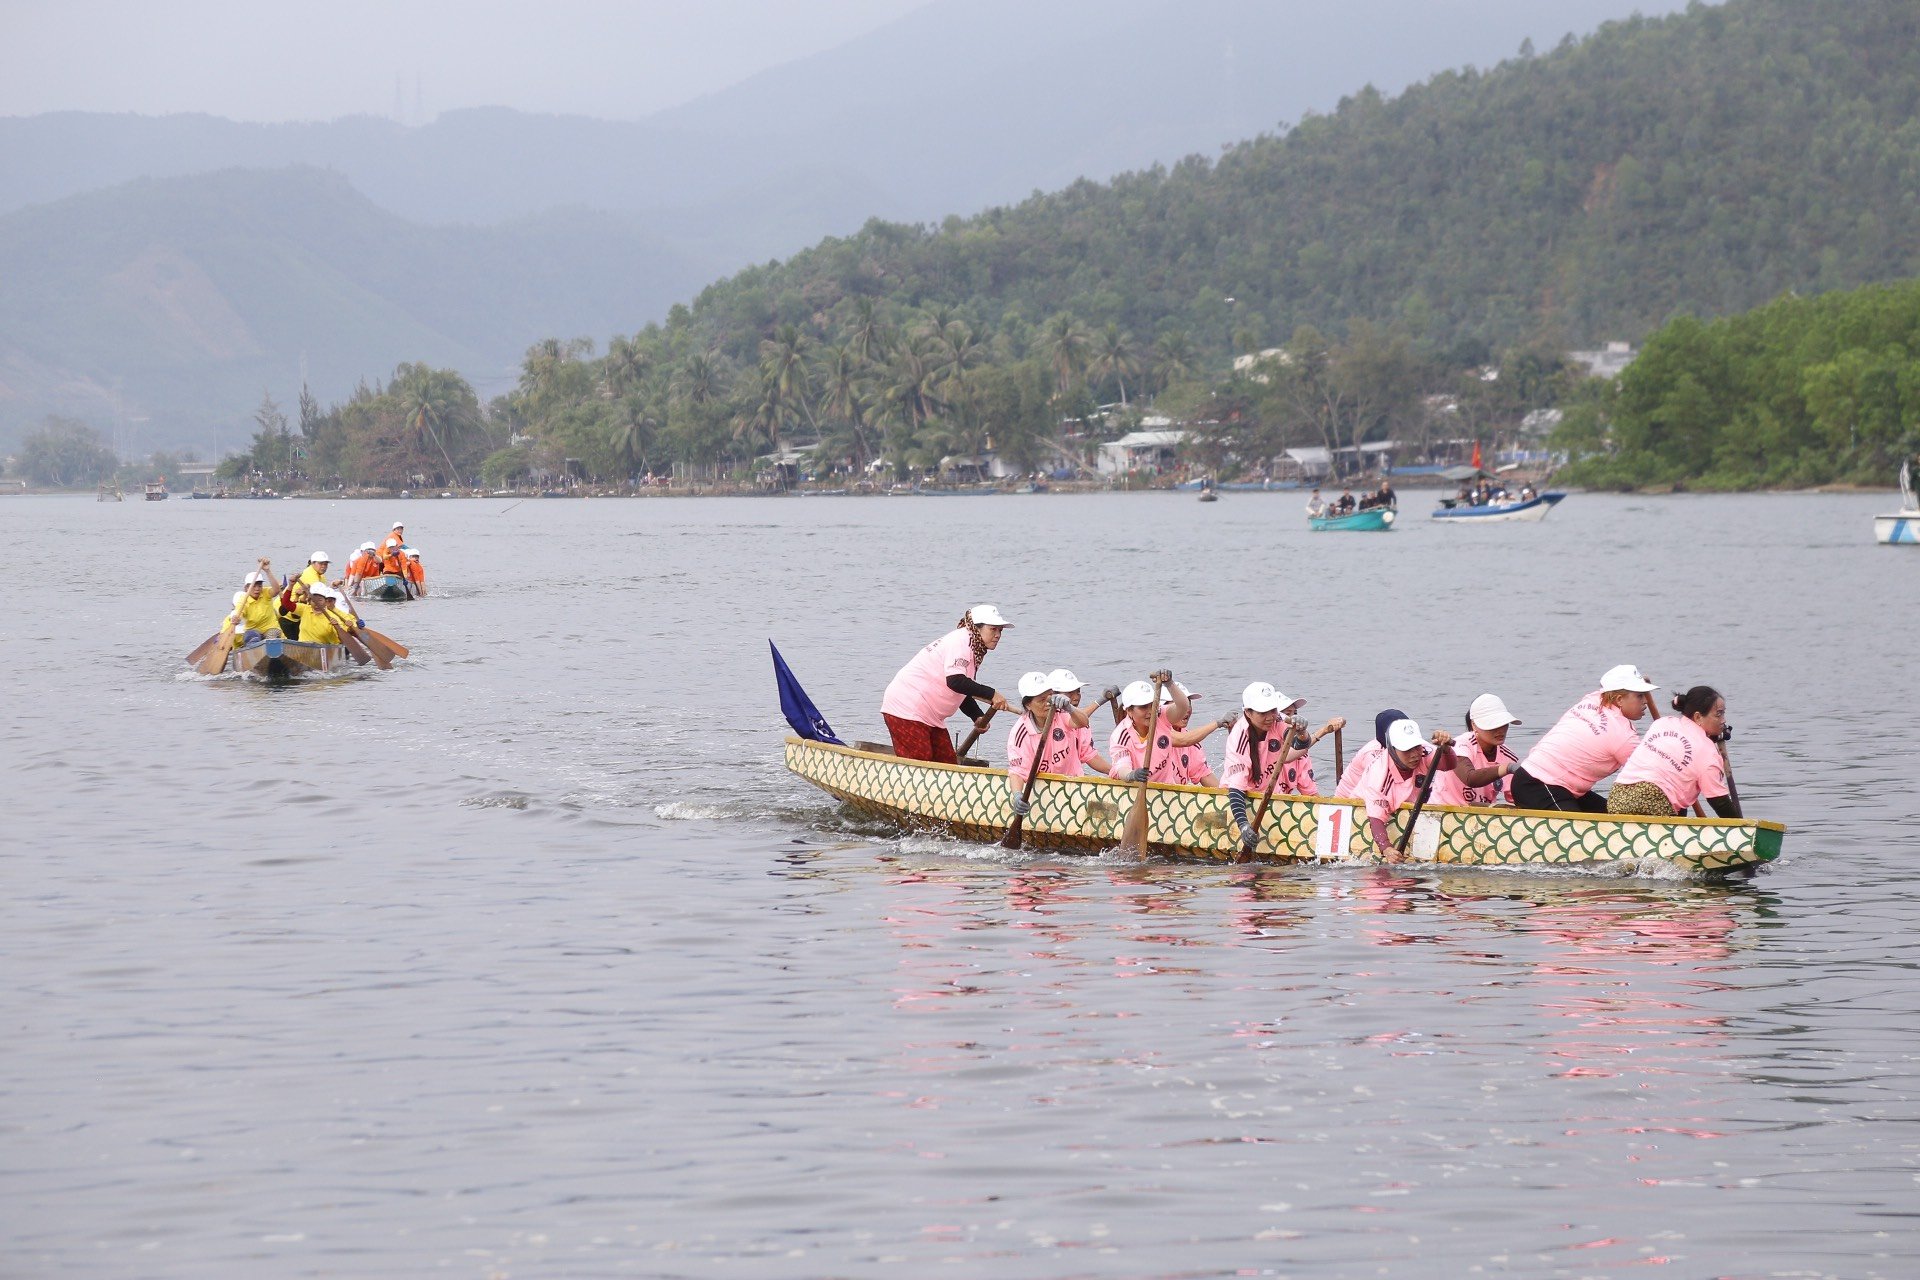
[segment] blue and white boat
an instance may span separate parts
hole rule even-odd
[[[1902,496],[1902,509],[1896,513],[1876,516],[1874,520],[1875,537],[1878,544],[1920,545],[1920,504],[1917,504],[1912,482],[1910,458],[1903,464],[1900,474],[1900,484]]]
[[[1441,507],[1432,512],[1433,519],[1455,523],[1536,522],[1541,520],[1567,495],[1563,492],[1548,492],[1529,499],[1500,500],[1481,505],[1462,504],[1455,500],[1443,499]]]

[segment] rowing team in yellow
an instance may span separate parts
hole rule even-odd
[[[223,620],[219,638],[224,643],[238,648],[273,635],[308,643],[343,645],[355,661],[363,664],[374,659],[366,644],[365,627],[341,587],[326,580],[327,557],[318,551],[299,575],[282,585],[272,572],[270,559],[262,557],[233,598],[233,608]]]
[[[1396,708],[1376,715],[1373,736],[1346,765],[1332,794],[1364,801],[1372,835],[1383,855],[1399,860],[1386,831],[1393,811],[1424,796],[1426,803],[1672,817],[1710,804],[1723,819],[1741,816],[1722,744],[1729,737],[1723,697],[1705,685],[1672,699],[1678,715],[1662,718],[1651,694],[1658,688],[1630,664],[1606,671],[1598,688],[1573,705],[1522,759],[1506,746],[1509,729],[1521,723],[1494,693],[1473,700],[1461,739],[1441,729],[1424,736],[1417,722]],[[1305,703],[1260,680],[1244,687],[1239,711],[1192,725],[1194,694],[1164,669],[1084,703],[1085,684],[1065,668],[1025,674],[1016,685],[1021,716],[1009,732],[1007,751],[1015,814],[1025,815],[1024,783],[1036,773],[1073,777],[1090,771],[1128,780],[1225,788],[1244,845],[1256,842],[1248,811],[1248,795],[1321,795],[1309,753],[1314,745],[1347,725],[1339,716],[1312,728],[1294,715]],[[1013,709],[1002,693],[976,679],[980,664],[1012,624],[990,603],[969,609],[954,629],[923,648],[900,669],[886,690],[881,708],[896,755],[911,759],[958,762],[944,722],[959,710],[982,732],[994,712]],[[1104,754],[1096,750],[1090,723],[1094,711],[1113,702],[1115,723]],[[1199,746],[1219,729],[1229,731],[1217,775]],[[1604,797],[1594,787],[1617,772],[1616,786]],[[1635,723],[1650,712],[1655,721],[1643,737]]]

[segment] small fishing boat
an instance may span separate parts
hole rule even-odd
[[[1309,516],[1310,531],[1390,531],[1396,519],[1396,511],[1389,507],[1379,507],[1338,515]]]
[[[1218,494],[1212,489],[1205,489],[1199,495],[1198,500],[1203,503],[1209,503],[1218,501]]]
[[[344,645],[294,641],[272,636],[231,651],[228,661],[230,668],[246,675],[267,679],[285,679],[314,674],[328,674],[345,669],[349,662]]]
[[[1422,812],[1409,842],[1409,859],[1418,864],[1484,867],[1549,867],[1603,869],[1619,874],[1682,875],[1712,879],[1758,867],[1780,856],[1785,829],[1781,824],[1749,820],[1647,817],[1429,805]],[[786,768],[861,813],[970,840],[998,841],[1013,817],[1008,777],[1004,769],[903,760],[889,753],[788,736],[785,745]],[[1075,853],[1098,853],[1116,847],[1137,791],[1135,784],[1101,777],[1039,777],[1022,835],[1032,847]],[[1325,863],[1370,856],[1363,804],[1357,800],[1275,795],[1262,825],[1256,862]],[[1224,789],[1150,783],[1146,788],[1148,852],[1180,861],[1231,862],[1239,857],[1239,838]],[[1389,826],[1396,838],[1412,814],[1404,807]]]
[[[1920,545],[1920,503],[1916,503],[1916,497],[1912,482],[1912,460],[1908,459],[1902,466],[1899,479],[1902,496],[1902,509],[1896,513],[1874,516],[1875,542],[1886,545]]]
[[[164,479],[156,479],[145,483],[144,494],[146,501],[165,501],[170,497]]]
[[[1531,498],[1497,501],[1479,505],[1463,503],[1455,499],[1441,499],[1441,507],[1431,512],[1435,520],[1459,523],[1537,522],[1545,518],[1552,509],[1567,496],[1564,492],[1546,492]]]
[[[365,598],[382,601],[402,601],[412,599],[413,595],[408,589],[405,581],[400,575],[388,573],[376,578],[368,578],[362,588]]]

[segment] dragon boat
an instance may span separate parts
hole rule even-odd
[[[414,598],[403,578],[396,574],[385,574],[377,578],[369,578],[363,588],[365,598],[382,601],[401,601]]]
[[[349,663],[344,645],[297,641],[269,637],[230,651],[228,668],[253,677],[267,679],[285,679],[309,675],[324,675],[345,669]]]
[[[1474,867],[1561,867],[1713,879],[1750,870],[1780,856],[1785,829],[1780,823],[1745,820],[1574,814],[1506,808],[1428,806],[1420,814],[1407,850],[1412,863]],[[862,813],[971,840],[999,840],[1011,820],[1011,794],[1004,769],[906,760],[881,750],[854,748],[790,736],[785,745],[786,768]],[[1123,822],[1134,801],[1135,785],[1102,777],[1040,776],[1024,826],[1024,841],[1035,848],[1095,854],[1118,846]],[[1363,804],[1357,800],[1275,795],[1261,828],[1256,862],[1326,863],[1372,857]],[[1180,861],[1230,862],[1239,858],[1239,839],[1224,789],[1150,783],[1147,787],[1149,852]],[[1389,824],[1396,838],[1412,815],[1404,807]]]
[[[1309,516],[1310,531],[1390,531],[1397,517],[1396,511],[1390,507],[1376,507],[1340,515]]]

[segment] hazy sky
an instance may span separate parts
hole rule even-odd
[[[417,123],[416,98],[426,117],[454,107],[484,105],[630,119],[729,85],[767,67],[832,47],[922,5],[918,0],[305,0],[0,0],[0,116],[70,109],[144,113],[203,112],[248,121],[315,120],[354,114],[395,115],[397,78],[402,119]]]

